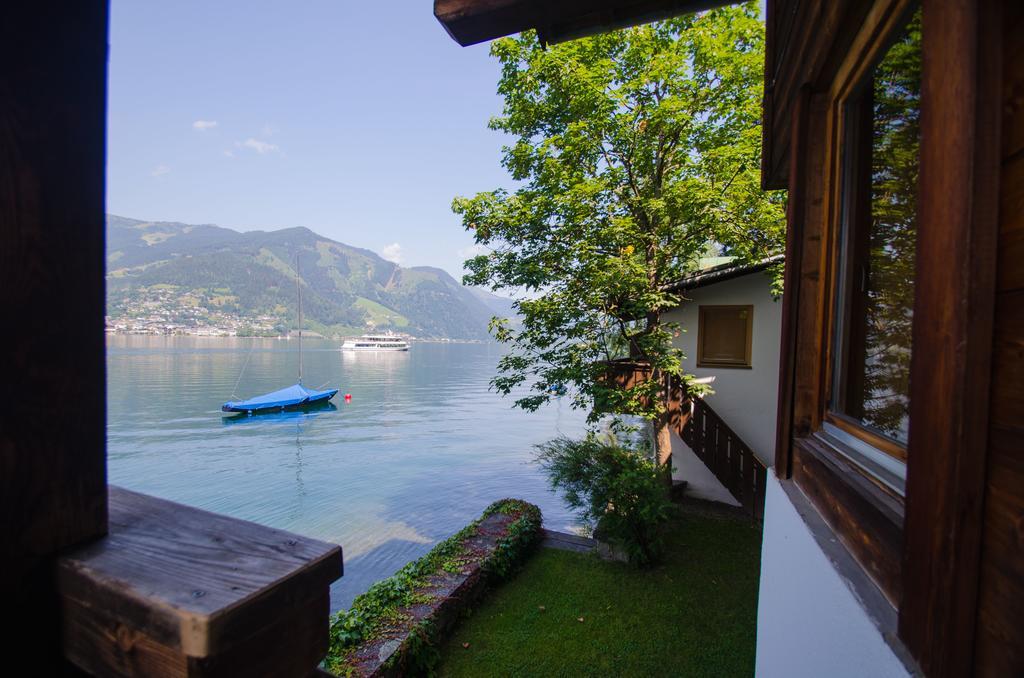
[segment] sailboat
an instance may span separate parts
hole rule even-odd
[[[338,389],[317,390],[305,387],[302,383],[302,328],[303,324],[301,290],[301,285],[298,270],[298,258],[296,254],[296,282],[298,294],[298,336],[299,366],[298,383],[281,389],[241,401],[228,401],[222,405],[221,410],[225,412],[250,414],[298,409],[325,404],[338,393]]]

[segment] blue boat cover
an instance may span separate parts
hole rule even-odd
[[[222,411],[231,412],[251,412],[263,410],[286,409],[329,400],[338,393],[338,389],[331,389],[320,391],[306,388],[300,384],[292,386],[242,401],[229,401],[222,406]]]

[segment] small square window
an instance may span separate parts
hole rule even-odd
[[[753,305],[719,306],[703,306],[699,306],[697,367],[720,367],[751,368],[751,348]]]

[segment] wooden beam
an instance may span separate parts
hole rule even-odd
[[[987,455],[1000,174],[1001,0],[923,0],[923,36],[922,125],[916,283],[914,313],[906,503],[903,597],[899,617],[899,635],[929,677],[960,676],[972,673]]]
[[[65,3],[19,3],[4,8],[0,27],[0,136],[0,290],[0,310],[7,328],[0,336],[2,410],[0,414],[0,511],[4,517],[4,551],[28,557],[42,557],[70,544],[101,535],[105,529],[105,479],[104,212],[106,65],[106,8],[103,2]]]
[[[859,0],[832,0],[828,2],[810,2],[798,0],[768,0],[766,21],[765,88],[763,120],[762,187],[766,189],[784,189],[790,172],[789,164],[793,156],[790,149],[792,110],[800,95],[800,89],[809,83],[816,91],[826,91],[833,80],[841,62],[849,53],[851,44],[873,3]]]
[[[542,0],[434,0],[434,15],[453,39],[463,47],[535,28],[542,43],[550,44],[625,27],[649,22],[729,4],[721,0],[561,0],[557,2],[546,2]]]
[[[792,424],[796,365],[797,361],[796,342],[799,304],[800,272],[802,264],[806,192],[808,153],[808,115],[811,97],[810,86],[804,86],[795,104],[791,121],[793,144],[791,148],[792,159],[790,163],[789,193],[787,205],[787,218],[784,287],[782,302],[776,438],[774,470],[778,478],[787,479],[791,476],[792,444]]]
[[[7,608],[18,611],[19,619],[4,636],[8,645],[30,660],[37,675],[58,675],[59,620],[52,580],[52,556],[61,548],[103,535],[106,529],[104,293],[104,207],[107,31],[107,1],[60,2],[40,0],[36,2],[5,3],[0,11],[0,279],[0,313],[5,323],[0,339],[0,503],[5,573],[0,589]]]
[[[1000,181],[1000,232],[998,252],[987,478],[974,663],[976,676],[1024,676],[1024,626],[1020,622],[1020,612],[1024,607],[1024,499],[1024,43],[1018,37],[1024,33],[1024,5],[1014,0],[1005,0],[1003,18],[1003,93],[1001,141],[1003,156]]]

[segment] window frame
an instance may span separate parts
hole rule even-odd
[[[824,389],[818,431],[827,423],[858,439],[864,444],[906,465],[908,458],[906,445],[879,432],[833,407],[838,371],[848,371],[848,365],[838,365],[846,357],[837,355],[840,334],[846,330],[844,319],[851,299],[844,288],[847,263],[853,258],[850,227],[847,223],[852,212],[862,206],[864,187],[859,164],[871,154],[864,151],[864,130],[850,130],[855,126],[865,127],[870,116],[865,110],[862,98],[869,85],[874,70],[905,28],[912,14],[921,4],[916,0],[895,0],[886,4],[887,14],[876,26],[867,21],[835,80],[830,95],[831,118],[834,130],[831,139],[831,184],[826,195],[829,207],[827,230],[828,234],[829,281],[825,295],[825,317],[823,355]],[[880,484],[866,468],[859,468],[873,483]],[[861,148],[847,148],[851,142],[863,144]],[[851,207],[850,200],[857,203]]]
[[[823,48],[813,61],[827,70],[800,85],[790,117],[788,230],[775,473],[786,493],[806,499],[830,531],[824,540],[841,544],[865,578],[850,582],[861,604],[910,670],[938,676],[966,675],[975,665],[975,624],[982,618],[978,600],[988,449],[993,328],[1000,194],[1000,139],[1003,87],[1003,8],[1000,4],[922,0],[921,138],[916,258],[907,477],[904,498],[900,502],[869,481],[817,435],[826,421],[826,386],[831,347],[834,248],[839,112],[836,103],[874,60],[875,49],[902,28],[906,10],[918,4],[909,0],[875,0],[865,11],[849,42]]]
[[[790,197],[800,201],[791,205],[790,224],[799,219],[802,227],[798,242],[789,243],[795,255],[786,259],[800,267],[787,282],[787,295],[791,292],[790,281],[799,286],[795,309],[789,299],[789,345],[782,344],[793,356],[782,361],[780,388],[787,388],[786,370],[792,370],[792,402],[784,402],[786,393],[780,399],[780,410],[790,421],[780,421],[776,469],[782,479],[791,478],[811,501],[876,587],[875,595],[896,611],[902,596],[902,561],[905,513],[904,492],[883,481],[869,466],[859,461],[853,446],[843,444],[837,431],[902,462],[897,444],[830,409],[835,359],[839,274],[843,251],[844,192],[847,130],[847,104],[861,93],[875,67],[904,28],[919,0],[877,0],[837,65],[833,75],[822,90],[805,89],[800,109],[794,115]]]
[[[836,124],[834,162],[835,179],[828,197],[832,210],[832,220],[829,226],[831,241],[831,287],[826,300],[828,317],[826,344],[828,364],[825,369],[824,409],[821,421],[859,439],[861,443],[891,457],[905,466],[907,461],[907,445],[842,411],[837,405],[847,397],[837,379],[850,380],[850,357],[845,354],[849,334],[848,319],[857,309],[850,310],[855,298],[848,288],[856,273],[849,268],[866,255],[863,210],[868,199],[872,151],[870,130],[872,122],[869,93],[874,70],[897,40],[920,3],[911,1],[893,3],[892,17],[867,45],[864,53],[853,55],[854,65],[833,91],[833,112]],[[920,146],[917,159],[920,164]],[[915,264],[915,286],[917,273]]]
[[[752,369],[752,337],[754,304],[713,304],[709,305],[698,305],[698,327],[696,367],[703,368]],[[717,360],[705,358],[705,350],[704,341],[707,336],[705,332],[706,311],[722,310],[725,309],[741,309],[747,312],[746,322],[745,355],[743,362]]]

